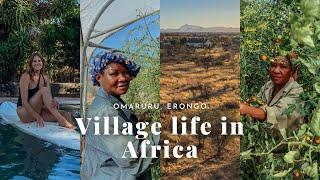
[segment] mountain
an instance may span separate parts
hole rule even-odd
[[[184,32],[185,32],[200,31],[204,29],[203,27],[199,26],[184,24],[186,25],[181,26],[179,29],[179,31]]]
[[[235,33],[239,33],[240,31],[240,29],[239,28],[217,27],[207,27],[207,28],[199,26],[194,25],[190,25],[186,24],[177,29],[161,29],[161,32],[218,32]]]

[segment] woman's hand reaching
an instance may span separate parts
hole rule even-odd
[[[262,122],[263,121],[265,120],[267,115],[265,111],[263,109],[251,106],[248,105],[244,103],[240,103],[240,114],[243,115],[248,115],[252,117],[257,119]]]
[[[36,119],[38,127],[44,127],[44,121],[42,117],[40,116],[39,115]]]
[[[248,107],[250,106],[245,103],[240,103],[240,114],[242,115],[246,115],[248,112]]]

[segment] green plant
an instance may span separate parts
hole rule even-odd
[[[68,0],[60,1],[56,0],[44,1],[7,0],[6,0],[0,6],[0,73],[1,77],[0,82],[4,83],[12,81],[18,81],[20,77],[19,76],[26,67],[29,56],[34,51],[39,51],[47,60],[47,68],[49,75],[54,75],[63,67],[68,66],[74,69],[79,69],[79,49],[80,14],[79,5],[76,0]]]
[[[299,58],[294,61],[294,66],[298,68],[298,82],[303,86],[304,90],[296,104],[289,107],[285,113],[290,114],[294,108],[299,108],[301,114],[305,116],[305,124],[296,131],[288,135],[283,131],[269,130],[270,125],[264,123],[260,123],[248,117],[241,117],[245,127],[244,135],[241,139],[241,175],[243,179],[268,179],[279,178],[290,179],[300,177],[317,179],[319,176],[319,171],[320,147],[316,140],[319,136],[320,130],[320,95],[319,86],[320,78],[319,74],[320,70],[320,25],[320,4],[319,0],[302,0],[298,2],[289,0],[283,1],[249,1],[243,0],[241,3],[241,44],[240,48],[241,52],[241,100],[244,101],[257,94],[260,88],[268,79],[268,69],[270,60],[278,54],[285,55],[291,52],[296,52]],[[267,56],[269,60],[263,61],[260,59],[262,54]],[[305,102],[304,108],[300,106],[300,102]]]
[[[130,31],[126,44],[122,49],[128,56],[128,58],[133,59],[141,66],[140,74],[131,82],[129,90],[126,94],[124,99],[127,104],[136,104],[134,103],[143,104],[160,104],[160,94],[159,96],[160,88],[160,45],[158,37],[152,36],[149,28],[153,26],[159,26],[159,15],[155,15],[155,16],[149,19],[143,19],[144,23],[141,25],[137,26]],[[150,122],[159,122],[160,118],[160,108],[156,109],[134,109],[135,114],[140,115],[145,115],[146,120]],[[160,164],[156,163],[154,167],[151,169],[152,173],[152,179],[160,179]],[[136,37],[132,39],[129,37]]]

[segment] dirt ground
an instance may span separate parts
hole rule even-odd
[[[165,159],[161,158],[161,179],[237,179],[240,175],[240,162],[239,158],[240,146],[240,138],[237,136],[221,136],[221,117],[226,116],[229,122],[239,121],[239,72],[239,51],[231,47],[223,47],[197,48],[189,47],[185,45],[167,45],[161,47],[161,77],[160,81],[161,85],[160,95],[162,132],[160,141],[169,140],[171,149],[178,144],[185,148],[189,145],[196,145],[198,153],[198,159],[189,159],[184,157],[179,159],[173,158]],[[201,122],[210,122],[212,126],[210,135],[206,136],[200,135],[194,135],[176,136],[172,135],[171,120],[172,116],[177,116],[179,120],[183,116],[187,117],[189,121],[192,117],[197,116],[201,117]],[[207,105],[207,109],[179,109],[171,110],[167,109],[167,103],[198,103]],[[233,45],[239,47],[239,44],[235,44],[228,42]],[[190,122],[186,127],[190,127]]]

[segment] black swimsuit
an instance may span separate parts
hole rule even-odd
[[[28,89],[28,102],[29,100],[33,95],[39,91],[40,87],[39,84],[40,86],[40,76],[36,87],[32,89]],[[19,90],[19,96],[17,104],[18,108],[20,106],[22,106],[22,102],[21,98],[20,87]],[[46,83],[43,75],[41,75],[44,81],[45,87],[46,85]]]

